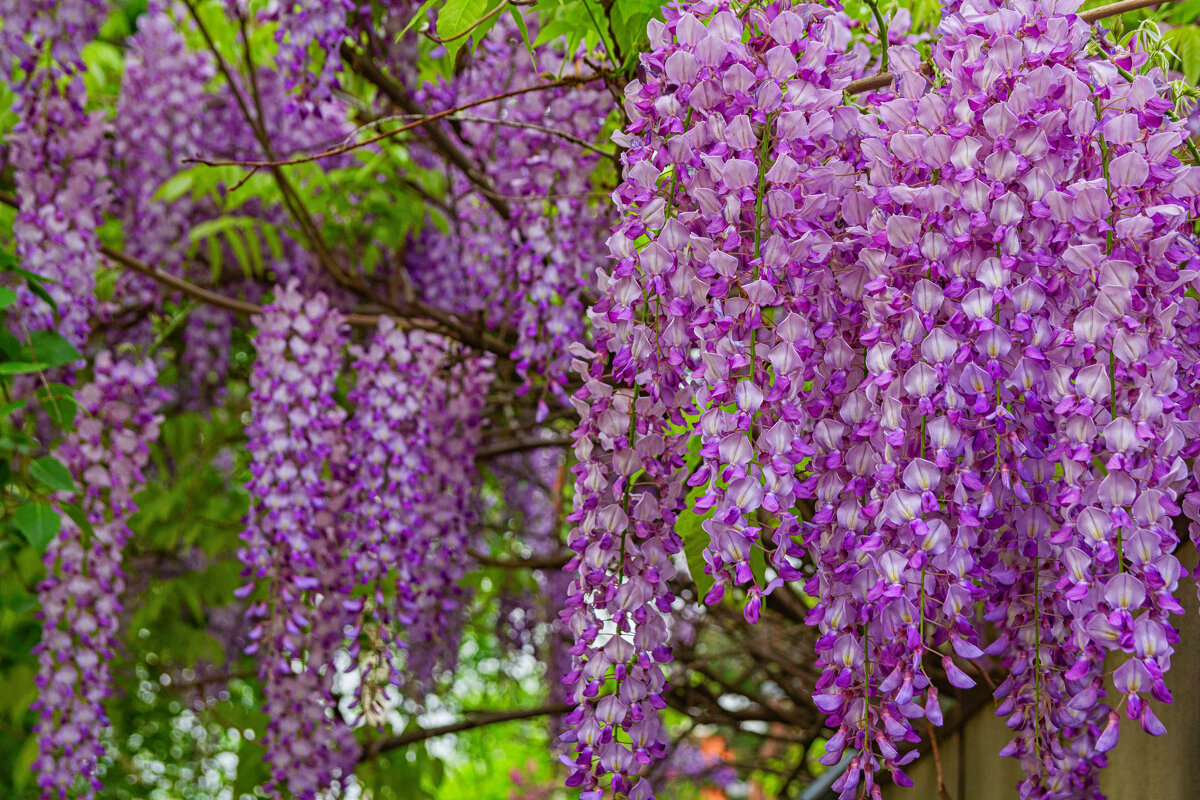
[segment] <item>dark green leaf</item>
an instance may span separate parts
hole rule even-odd
[[[55,426],[63,430],[73,430],[77,409],[77,405],[68,387],[57,383],[39,387],[37,391],[37,399]]]
[[[12,413],[25,407],[28,398],[18,398],[0,406],[0,416],[6,417],[12,414]]]
[[[69,470],[53,456],[45,456],[33,462],[29,467],[30,475],[53,490],[69,492],[76,490],[76,484]]]
[[[712,576],[705,571],[706,564],[703,553],[710,543],[709,533],[703,529],[702,523],[713,514],[711,510],[701,515],[696,514],[693,509],[697,500],[707,491],[704,484],[689,491],[686,501],[686,508],[678,516],[675,527],[676,532],[683,541],[683,549],[688,568],[699,594],[698,599],[702,602],[704,597],[712,589],[714,582]]]
[[[77,506],[72,504],[60,503],[58,508],[71,519],[86,533],[91,534],[95,532],[91,522],[84,511]]]
[[[37,502],[31,502],[19,507],[14,513],[12,518],[15,525],[25,538],[39,553],[43,553],[49,543],[58,533],[61,527],[61,520],[58,514],[48,504]]]
[[[48,368],[48,364],[43,363],[15,362],[10,362],[0,363],[0,375],[12,375],[27,374],[41,371]]]
[[[26,285],[32,293],[46,302],[51,308],[56,320],[59,316],[59,310],[55,301],[43,285],[42,278],[24,270],[18,270],[26,275]]]
[[[33,357],[39,361],[45,363],[51,368],[65,365],[81,360],[82,356],[76,348],[62,336],[52,331],[34,331],[30,333],[29,350]]]

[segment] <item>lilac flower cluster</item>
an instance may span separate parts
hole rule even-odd
[[[288,87],[298,95],[284,107],[288,114],[298,112],[305,115],[315,112],[320,114],[338,83],[337,76],[341,67],[340,46],[349,34],[349,20],[358,14],[358,8],[352,0],[285,0],[273,16],[281,22],[276,36],[279,46],[276,58],[279,66],[288,77]],[[324,58],[320,64],[312,63],[313,46]]]
[[[132,255],[172,274],[183,274],[189,229],[202,211],[189,196],[170,204],[154,198],[157,192],[181,167],[182,159],[196,155],[204,141],[204,121],[195,111],[206,102],[205,85],[216,72],[210,59],[187,48],[184,37],[168,14],[155,8],[138,18],[138,30],[130,39],[114,128],[114,216],[121,220],[126,239],[126,250]],[[124,272],[116,296],[155,308],[160,304],[160,284],[146,276]]]
[[[591,178],[602,156],[555,135],[554,130],[588,142],[597,139],[612,101],[600,83],[525,94],[470,109],[470,118],[454,127],[466,150],[490,184],[490,196],[459,172],[454,179],[454,219],[448,235],[429,228],[415,238],[408,268],[426,300],[459,313],[482,314],[491,324],[515,329],[517,344],[514,359],[527,384],[565,400],[569,358],[567,346],[583,339],[584,290],[591,285],[612,219],[605,208],[589,201]],[[432,112],[489,97],[500,87],[516,89],[542,82],[542,75],[560,73],[567,55],[559,46],[539,47],[533,64],[514,23],[507,19],[497,24],[479,46],[469,67],[449,83],[417,93]],[[498,195],[510,207],[512,216],[504,219],[488,201]]]
[[[73,0],[64,3],[22,0],[0,2],[0,74],[19,78],[13,110],[19,119],[10,137],[9,160],[14,168],[19,208],[14,227],[15,250],[24,268],[48,280],[48,290],[61,314],[57,324],[51,306],[21,285],[13,325],[22,330],[57,330],[76,346],[83,346],[90,329],[90,317],[95,308],[94,288],[98,246],[96,233],[107,194],[105,126],[102,112],[85,112],[86,92],[82,80],[82,47],[96,35],[105,5],[99,0]]]
[[[463,358],[443,337],[418,331],[403,332],[388,318],[383,318],[371,344],[353,351],[358,384],[350,399],[356,408],[347,428],[347,495],[353,498],[352,526],[358,531],[353,565],[361,583],[369,585],[375,624],[382,635],[392,683],[419,697],[429,690],[442,672],[455,668],[464,592],[460,584],[466,565],[465,550],[471,545],[475,474],[474,460],[483,422],[481,411],[490,374],[486,363],[474,355]],[[397,646],[409,651],[403,666],[394,656]],[[385,595],[385,581],[394,586],[395,598]]]
[[[291,796],[310,799],[332,783],[346,780],[358,760],[358,748],[349,725],[340,716],[333,691],[336,674],[332,656],[357,618],[356,601],[347,596],[354,583],[350,565],[343,555],[346,544],[341,522],[344,501],[339,485],[326,474],[344,459],[340,430],[347,416],[334,399],[345,341],[344,320],[323,295],[304,296],[293,283],[279,288],[273,301],[257,319],[255,344],[258,356],[251,381],[252,421],[248,428],[252,481],[247,485],[253,499],[240,556],[250,583],[238,593],[247,596],[257,583],[265,584],[266,597],[250,606],[252,652],[259,652],[269,720],[265,744],[272,771],[272,791],[283,785]]]
[[[82,419],[56,453],[68,468],[81,490],[59,495],[60,502],[76,504],[86,514],[86,529],[64,514],[61,533],[51,542],[44,557],[47,576],[39,587],[44,636],[36,649],[39,669],[36,679],[39,695],[33,706],[39,718],[35,727],[39,748],[33,767],[44,798],[91,798],[102,788],[96,768],[104,752],[103,739],[109,723],[102,703],[112,692],[109,662],[115,649],[124,577],[121,569],[122,551],[130,535],[126,522],[136,510],[133,497],[145,483],[143,472],[149,457],[149,445],[157,439],[163,393],[158,389],[154,365],[115,360],[106,350],[95,357],[93,378],[75,393]]]
[[[107,193],[105,127],[102,112],[85,112],[83,82],[73,78],[61,92],[54,88],[19,100],[20,121],[11,136],[9,155],[15,171],[19,209],[14,225],[15,250],[23,268],[47,279],[46,287],[61,314],[57,324],[51,305],[21,286],[13,324],[23,330],[56,330],[79,348],[87,341],[96,304],[94,292],[98,262],[98,230]]]
[[[934,677],[963,688],[974,684],[962,666],[998,656],[1009,675],[996,694],[1017,738],[1006,750],[1027,769],[1021,797],[1068,798],[1094,794],[1096,769],[1116,740],[1116,712],[1103,702],[1103,661],[1110,651],[1124,653],[1114,681],[1126,713],[1151,733],[1163,732],[1144,696],[1170,700],[1163,679],[1177,635],[1169,622],[1181,573],[1171,519],[1197,485],[1185,462],[1194,452],[1196,314],[1197,243],[1190,228],[1200,171],[1175,157],[1187,131],[1170,119],[1164,79],[1133,52],[1092,56],[1090,27],[1059,3],[970,1],[947,8],[929,72],[913,47],[890,48],[894,87],[849,106],[841,91],[863,71],[865,52],[851,44],[851,22],[835,7],[774,4],[739,15],[710,1],[667,10],[666,23],[652,23],[642,79],[627,86],[623,183],[614,195],[624,219],[609,245],[616,264],[593,311],[596,354],[583,352],[576,497],[572,625],[578,642],[575,782],[597,792],[608,772],[615,795],[646,796],[620,742],[640,709],[623,695],[625,676],[604,651],[626,628],[613,602],[643,568],[629,556],[633,541],[671,542],[671,533],[628,511],[642,484],[673,519],[686,476],[710,542],[705,554],[716,603],[734,586],[744,587],[746,619],[756,622],[763,597],[782,581],[803,581],[820,632],[815,700],[834,731],[824,762],[856,752],[835,788],[843,797],[880,796],[879,771],[904,785],[916,720],[942,721]],[[700,459],[688,475],[680,448],[694,432]],[[616,680],[617,692],[597,698],[595,676]],[[999,634],[990,644],[980,640],[986,623]]]

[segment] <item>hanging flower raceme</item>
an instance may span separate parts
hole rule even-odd
[[[56,330],[79,348],[86,341],[95,304],[94,291],[98,244],[96,233],[107,194],[105,128],[103,112],[85,112],[86,92],[82,79],[82,47],[95,36],[106,11],[101,0],[71,0],[65,3],[8,0],[0,4],[0,74],[15,77],[15,68],[21,73],[12,110],[19,118],[11,134],[9,158],[14,168],[19,208],[14,225],[15,250],[23,268],[43,278],[60,314],[58,321],[50,305],[21,285],[12,325],[22,330]]]
[[[192,224],[213,213],[186,196],[169,203],[155,197],[165,182],[179,171],[182,159],[196,155],[203,141],[203,118],[195,112],[205,101],[205,83],[215,74],[212,62],[202,54],[189,51],[183,36],[167,13],[155,9],[138,18],[138,31],[131,37],[114,126],[114,214],[123,222],[127,253],[172,274],[182,274],[189,241],[187,233]],[[116,297],[144,306],[158,307],[161,295],[160,284],[148,276],[125,272],[118,280]],[[152,338],[147,315],[137,338]],[[146,314],[141,307],[135,313]]]
[[[613,223],[611,210],[589,199],[593,174],[602,156],[578,144],[597,140],[613,100],[599,82],[519,95],[470,109],[470,118],[454,127],[467,158],[477,165],[479,175],[493,188],[482,190],[463,173],[455,173],[452,195],[460,198],[453,206],[450,233],[429,230],[414,238],[409,258],[415,280],[428,301],[459,313],[482,313],[493,325],[513,328],[517,339],[514,361],[528,388],[553,395],[565,403],[569,369],[568,345],[584,339],[584,292],[593,285],[604,241]],[[539,48],[532,63],[518,27],[505,18],[482,41],[469,68],[444,85],[413,92],[432,112],[495,95],[501,86],[514,90],[541,83],[542,75],[562,72],[567,55],[558,45]],[[509,213],[503,216],[492,202],[499,198]],[[539,397],[541,413],[548,411],[548,400]],[[452,262],[440,256],[446,251],[456,252]]]
[[[333,397],[343,364],[344,320],[323,295],[304,296],[293,283],[279,288],[273,301],[256,320],[256,361],[251,382],[251,421],[248,427],[252,504],[240,556],[250,582],[238,594],[247,597],[260,584],[266,597],[253,603],[248,614],[254,624],[249,651],[259,653],[269,721],[265,744],[273,775],[268,791],[311,800],[323,788],[346,781],[358,761],[358,748],[349,725],[341,718],[333,691],[337,670],[333,659],[361,610],[361,601],[348,596],[354,585],[353,566],[344,554],[355,545],[356,528],[344,524],[346,496],[335,478],[345,456],[340,431],[346,416]]]
[[[102,788],[97,769],[109,723],[102,703],[112,692],[109,662],[114,655],[124,578],[121,568],[122,552],[130,534],[126,521],[137,510],[132,498],[145,484],[144,469],[161,420],[157,412],[163,400],[153,363],[135,364],[101,353],[95,357],[93,378],[74,395],[80,411],[78,424],[57,451],[58,458],[67,466],[79,487],[78,493],[61,493],[58,500],[80,507],[87,519],[84,526],[63,514],[62,527],[44,555],[47,577],[39,586],[44,636],[37,647],[39,696],[33,707],[40,717],[35,727],[39,748],[33,767],[44,798],[91,798]]]
[[[20,330],[56,330],[80,349],[86,341],[96,303],[94,294],[98,261],[98,230],[107,193],[105,127],[102,112],[84,112],[84,87],[78,78],[62,86],[52,84],[45,93],[20,100],[20,121],[12,134],[10,156],[15,169],[19,209],[14,225],[15,250],[23,268],[46,279],[45,287],[59,309],[58,321],[51,306],[22,285],[12,324]]]
[[[465,596],[460,585],[472,541],[475,486],[474,458],[482,428],[482,406],[491,374],[486,361],[474,356],[461,357],[444,337],[419,331],[404,332],[386,317],[381,320],[372,343],[354,352],[358,383],[350,398],[356,409],[347,428],[347,494],[354,499],[351,523],[358,531],[359,540],[350,558],[361,583],[369,586],[366,624],[378,644],[367,651],[367,663],[384,658],[390,682],[420,697],[432,687],[437,679],[456,665]],[[398,647],[409,651],[405,662],[395,657]]]
[[[1186,313],[1183,293],[1194,276],[1195,246],[1182,227],[1195,174],[1170,153],[1183,139],[1165,120],[1158,75],[1123,79],[1115,67],[1086,57],[1089,27],[1060,8],[1030,4],[1018,11],[969,2],[944,20],[932,61],[944,79],[931,87],[911,50],[892,51],[899,89],[862,120],[863,199],[846,203],[849,236],[841,248],[865,273],[858,386],[816,430],[852,428],[840,446],[820,445],[814,464],[828,480],[862,498],[819,511],[807,541],[818,565],[816,618],[823,625],[821,702],[841,725],[828,758],[845,746],[860,750],[837,789],[852,797],[861,774],[873,793],[872,772],[895,763],[895,737],[916,740],[908,718],[941,716],[927,670],[931,661],[960,688],[973,684],[956,660],[981,661],[977,600],[1001,636],[987,648],[1012,672],[998,692],[1018,738],[1004,753],[1021,757],[1029,776],[1021,796],[1076,798],[1095,794],[1094,768],[1114,742],[1100,683],[1104,653],[1117,648],[1137,656],[1122,667],[1128,712],[1153,733],[1162,730],[1136,692],[1168,696],[1161,682],[1179,571],[1170,521],[1186,474],[1180,459],[1193,389],[1174,378],[1182,342],[1171,321]],[[1123,536],[1138,535],[1138,556],[1121,556]],[[824,450],[845,452],[833,471]]]
[[[435,342],[444,352],[426,392],[422,413],[428,426],[428,451],[425,458],[431,468],[421,473],[418,488],[419,501],[413,509],[414,540],[419,550],[419,559],[405,559],[400,562],[397,586],[409,608],[405,634],[408,644],[407,675],[417,695],[432,689],[439,678],[455,669],[468,595],[462,583],[468,564],[467,551],[478,548],[477,519],[477,474],[474,463],[485,420],[482,412],[493,373],[491,356],[480,356],[448,342]]]

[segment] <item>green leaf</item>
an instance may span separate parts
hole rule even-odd
[[[676,521],[675,530],[683,542],[683,549],[688,568],[698,591],[698,601],[703,603],[703,599],[713,587],[715,582],[712,576],[705,571],[706,564],[703,553],[710,543],[709,533],[702,528],[702,523],[712,515],[712,510],[698,516],[693,509],[697,500],[707,491],[704,484],[692,489],[687,496],[685,510],[680,513]]]
[[[27,398],[18,398],[0,406],[0,416],[5,417],[10,416],[12,413],[25,407],[27,403]]]
[[[76,490],[76,484],[69,470],[53,456],[44,456],[31,463],[29,467],[30,475],[53,490],[68,492]]]
[[[9,288],[0,287],[0,309],[5,309],[12,305],[17,299],[17,294]]]
[[[161,185],[154,195],[152,199],[166,203],[172,203],[180,199],[192,189],[194,182],[193,172],[188,170],[176,174]]]
[[[49,505],[39,502],[31,502],[19,507],[14,513],[12,519],[18,529],[29,543],[40,553],[44,553],[47,546],[58,533],[61,528],[61,520],[58,514]]]
[[[41,278],[23,270],[17,270],[26,274],[26,285],[32,293],[47,303],[51,308],[55,319],[59,318],[59,310],[56,302],[43,285]]]
[[[640,49],[639,45],[646,39],[648,22],[656,17],[661,19],[662,11],[661,5],[655,0],[615,0],[613,7],[613,28],[618,48],[624,53],[629,53]]]
[[[37,399],[55,426],[63,430],[73,430],[77,409],[77,405],[69,388],[60,383],[54,383],[47,386],[42,386],[37,389]]]
[[[78,525],[83,532],[90,534],[94,534],[94,527],[84,511],[76,505],[63,503],[59,503],[59,509]]]
[[[452,39],[466,32],[480,20],[487,8],[487,0],[449,0],[439,12],[437,22],[438,36],[443,39]],[[451,45],[447,45],[448,52]]]
[[[509,10],[512,17],[520,32],[528,54],[536,70],[536,56],[529,35],[528,29],[520,10],[513,5]]]
[[[44,363],[14,362],[0,363],[0,375],[12,375],[27,374],[42,371],[50,366]]]
[[[33,357],[39,361],[46,363],[50,368],[66,365],[81,360],[82,356],[76,348],[62,336],[52,331],[32,331],[30,335],[29,349]]]
[[[402,31],[395,37],[398,39],[407,33],[418,21],[424,17],[426,13],[438,0],[426,0],[420,7]]]
[[[18,752],[13,764],[12,775],[13,786],[19,793],[26,787],[34,773],[32,766],[39,753],[38,742],[38,736],[28,736]]]

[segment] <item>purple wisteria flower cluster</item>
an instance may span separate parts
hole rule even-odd
[[[265,743],[275,785],[285,786],[292,797],[312,798],[330,783],[348,778],[359,755],[351,728],[337,710],[333,656],[356,617],[355,601],[347,596],[354,583],[341,524],[344,501],[339,485],[327,476],[344,459],[345,445],[339,434],[347,415],[334,398],[346,340],[345,321],[324,295],[304,296],[293,283],[281,288],[257,320],[256,359],[252,381],[252,421],[248,429],[252,479],[248,487],[254,502],[248,518],[241,557],[251,582],[238,593],[247,596],[257,583],[265,584],[265,597],[250,605],[249,616],[254,625],[249,652],[259,652],[269,724]]]
[[[593,283],[603,241],[614,220],[608,207],[591,199],[592,176],[603,156],[578,144],[597,140],[613,101],[600,82],[521,95],[474,107],[455,128],[467,152],[491,186],[484,191],[459,171],[454,177],[454,217],[446,234],[430,226],[419,234],[409,256],[409,269],[424,298],[457,313],[483,315],[492,326],[516,330],[516,366],[531,388],[539,391],[545,409],[549,393],[566,402],[570,343],[584,339],[585,292]],[[494,96],[501,86],[510,91],[538,84],[544,75],[561,73],[568,55],[560,46],[538,48],[533,61],[515,24],[505,18],[482,40],[468,68],[448,82],[416,93],[433,112]],[[511,211],[505,219],[490,201],[500,198]],[[537,25],[531,25],[529,36],[537,36]]]
[[[272,792],[310,799],[332,786],[345,786],[360,756],[352,724],[338,707],[339,652],[360,668],[358,698],[368,719],[379,720],[365,682],[375,682],[375,668],[383,664],[387,682],[419,698],[456,666],[465,590],[461,585],[475,532],[475,457],[484,421],[481,413],[491,375],[490,359],[463,351],[438,334],[401,330],[386,316],[370,342],[350,348],[358,382],[348,396],[350,413],[335,398],[348,338],[343,317],[322,293],[305,295],[294,281],[280,288],[257,322],[250,436],[253,508],[247,522],[242,557],[249,582],[237,593],[244,598],[263,588],[250,607],[252,652],[260,655],[269,720],[266,748],[273,772]]]
[[[5,20],[0,36],[0,76],[20,76],[13,110],[18,120],[10,138],[8,158],[14,169],[19,209],[13,232],[16,254],[28,270],[47,279],[48,291],[60,313],[24,286],[18,286],[19,304],[10,324],[18,330],[56,330],[79,348],[86,341],[90,328],[90,316],[96,307],[97,233],[108,194],[106,128],[103,112],[85,110],[88,97],[82,79],[82,48],[97,33],[105,5],[98,0],[72,0],[65,3],[23,0],[8,0],[0,5],[0,19]]]
[[[482,430],[482,407],[490,377],[488,360],[456,350],[441,336],[420,331],[402,331],[386,316],[368,346],[354,348],[357,387],[349,399],[356,405],[346,436],[348,449],[347,490],[353,505],[351,524],[356,528],[355,571],[368,589],[372,626],[382,637],[390,682],[418,698],[435,686],[440,675],[455,669],[465,596],[461,582],[467,568],[466,550],[474,544],[474,459]],[[397,649],[407,650],[406,659],[399,661]]]
[[[1187,131],[1172,118],[1164,77],[1139,54],[1101,49],[1092,28],[1061,3],[972,1],[947,7],[929,63],[908,45],[889,49],[894,85],[852,106],[842,93],[863,70],[846,15],[834,7],[776,3],[741,14],[709,1],[668,9],[665,25],[652,24],[644,78],[627,86],[624,181],[615,195],[624,219],[609,244],[616,263],[593,313],[596,355],[582,351],[575,532],[576,725],[577,785],[644,798],[633,761],[656,757],[632,732],[650,709],[631,699],[629,669],[649,648],[637,638],[646,623],[667,627],[645,601],[670,597],[644,553],[679,549],[669,526],[686,486],[707,537],[706,570],[715,580],[709,603],[742,586],[746,620],[757,622],[763,597],[782,582],[796,582],[815,602],[808,621],[820,629],[815,700],[833,730],[824,763],[855,753],[835,786],[843,798],[880,795],[879,772],[904,785],[917,719],[940,725],[942,712],[933,677],[966,689],[970,672],[999,665],[1008,675],[995,693],[1016,739],[1003,752],[1022,760],[1022,799],[1095,796],[1095,771],[1115,742],[1119,709],[1153,735],[1164,731],[1145,699],[1170,700],[1163,678],[1177,636],[1178,538],[1171,523],[1197,486],[1185,463],[1196,451],[1194,423],[1197,243],[1192,231],[1200,169],[1178,158]],[[1104,661],[1116,652],[1115,705],[1105,701]],[[642,619],[630,625],[621,596],[640,591]],[[649,496],[655,514],[628,516]]]
[[[187,274],[185,267],[189,228],[202,216],[212,216],[212,209],[204,209],[189,196],[169,204],[155,198],[159,190],[178,170],[183,158],[197,155],[204,141],[204,124],[194,110],[206,102],[205,84],[216,72],[210,59],[187,48],[184,37],[168,14],[160,9],[152,9],[138,19],[138,30],[131,38],[113,132],[114,184],[116,188],[112,213],[123,222],[130,254],[173,274]],[[148,326],[149,318],[144,309],[158,307],[163,299],[160,284],[144,274],[122,273],[117,295],[143,317],[139,328]],[[140,330],[128,338],[143,339],[153,334]]]
[[[44,636],[37,647],[39,696],[32,707],[37,713],[38,755],[33,765],[43,798],[91,798],[102,788],[97,771],[109,722],[102,703],[113,692],[109,664],[116,644],[124,576],[121,567],[122,553],[130,534],[127,521],[137,509],[132,497],[143,487],[150,446],[157,438],[164,393],[158,388],[155,365],[114,359],[106,350],[95,357],[92,379],[74,394],[83,418],[58,449],[57,456],[74,478],[79,491],[59,493],[58,500],[82,508],[86,525],[64,514],[61,531],[44,554],[47,576],[39,587]]]

